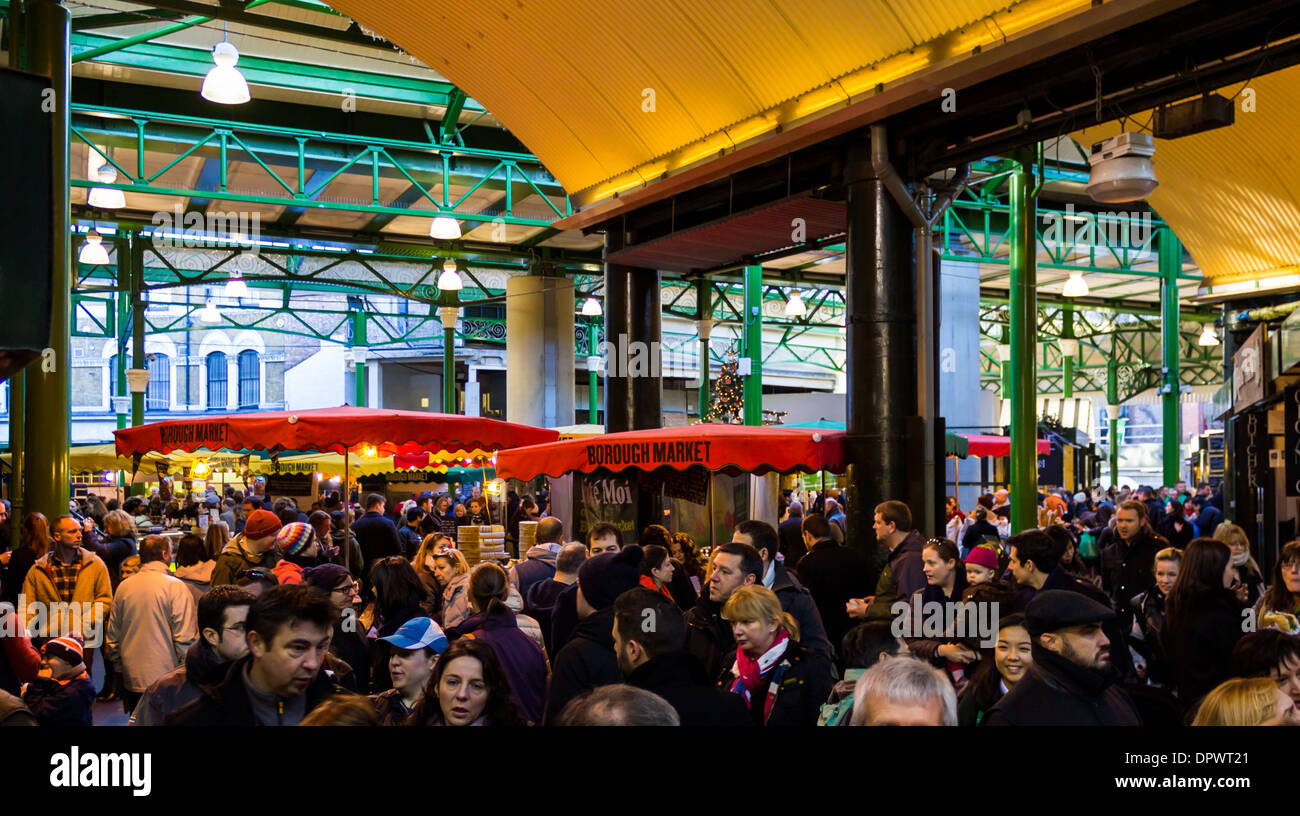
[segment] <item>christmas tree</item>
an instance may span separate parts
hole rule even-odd
[[[709,423],[744,424],[744,407],[743,384],[738,372],[738,350],[734,343],[728,350],[718,378],[714,383],[707,412],[701,421]]]

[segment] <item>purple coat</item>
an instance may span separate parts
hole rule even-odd
[[[501,603],[493,603],[489,611],[475,614],[459,625],[446,631],[450,639],[472,636],[490,645],[501,663],[510,685],[513,697],[525,720],[540,725],[544,714],[548,671],[545,654],[535,641],[518,628],[514,612]]]

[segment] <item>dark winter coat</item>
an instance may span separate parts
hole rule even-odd
[[[820,651],[830,659],[834,660],[834,652],[815,600],[807,588],[778,561],[775,565],[773,575],[772,591],[776,594],[783,611],[791,615],[799,627],[799,638],[804,647]]]
[[[474,637],[490,645],[499,660],[508,680],[512,695],[525,720],[534,723],[540,723],[545,712],[547,684],[547,663],[545,654],[534,640],[518,628],[515,613],[502,603],[493,602],[488,611],[477,613],[447,632],[448,638]],[[611,635],[610,647],[612,656],[612,639]]]
[[[1243,634],[1243,607],[1232,591],[1221,588],[1217,588],[1194,597],[1183,599],[1176,616],[1170,615],[1167,602],[1165,623],[1160,635],[1166,658],[1182,705],[1187,709],[1216,686],[1230,677],[1227,669],[1233,649]]]
[[[1135,611],[1131,606],[1131,600],[1154,586],[1154,562],[1156,553],[1170,545],[1168,541],[1147,528],[1140,530],[1132,543],[1126,545],[1114,528],[1109,528],[1102,536],[1098,546],[1102,561],[1103,587],[1114,601],[1113,606],[1121,617],[1121,623],[1125,631],[1132,625]]]
[[[396,527],[390,519],[375,511],[369,511],[352,524],[352,532],[358,543],[366,565],[377,559],[395,555],[404,555],[404,551],[399,539]]]
[[[1200,536],[1213,537],[1215,530],[1224,520],[1224,515],[1220,509],[1211,504],[1207,503],[1198,510],[1195,523]]]
[[[352,679],[355,686],[355,691],[360,694],[369,694],[371,686],[371,648],[361,633],[357,632],[355,623],[352,627],[353,631],[344,631],[342,619],[335,623],[333,636],[328,651],[353,668]]]
[[[802,516],[794,516],[780,523],[778,527],[779,549],[786,563],[795,569],[808,550],[802,538]]]
[[[1096,673],[1081,668],[1036,644],[1033,648],[1034,663],[1019,682],[992,707],[982,724],[990,726],[1015,726],[1032,725],[1055,726],[1140,726],[1142,721],[1131,700],[1115,683],[1102,681]]]
[[[21,698],[41,726],[93,726],[92,708],[96,694],[94,685],[84,671],[80,677],[62,683],[53,679],[40,677],[26,685]]]
[[[835,683],[833,666],[830,660],[819,651],[802,648],[800,643],[791,641],[782,657],[769,673],[761,678],[759,688],[751,696],[750,713],[753,724],[768,727],[815,726],[818,721],[822,704],[826,702]],[[736,679],[731,670],[736,658],[734,648],[718,681],[720,687],[729,690]],[[766,723],[763,719],[767,690],[775,675],[779,690]]]
[[[551,612],[551,654],[556,656],[570,638],[579,620],[577,610],[577,581],[559,592]]]
[[[667,701],[677,711],[683,726],[749,726],[753,724],[742,698],[718,688],[712,683],[699,659],[687,652],[674,652],[657,656],[637,667],[626,679],[627,684],[652,692]]]
[[[120,565],[127,558],[138,553],[135,537],[128,535],[106,538],[102,543],[105,553],[103,559],[108,570],[111,586],[115,593],[121,580],[120,573]]]
[[[906,601],[919,589],[924,588],[928,583],[923,570],[922,554],[925,538],[919,531],[912,530],[904,540],[888,554],[884,568],[878,580],[875,593],[875,599],[867,611],[867,620],[889,620],[893,618],[892,605],[900,600]]]
[[[202,686],[198,698],[167,715],[164,720],[165,726],[238,726],[247,727],[257,725],[256,716],[245,685],[244,670],[253,658],[249,655],[231,664],[220,684]],[[305,704],[304,717],[332,695],[350,693],[335,682],[323,668],[304,692]]]
[[[537,621],[542,631],[547,652],[552,657],[556,652],[553,643],[553,610],[560,595],[570,585],[551,579],[545,579],[536,583],[530,588],[525,600],[524,613]]]
[[[800,580],[810,593],[830,643],[839,646],[845,634],[856,623],[847,615],[846,606],[849,599],[864,597],[871,594],[872,588],[869,582],[869,565],[866,559],[858,550],[838,545],[830,538],[817,541],[799,563],[797,573]],[[801,640],[805,640],[801,626]]]
[[[721,617],[722,605],[712,601],[706,591],[694,607],[686,612],[684,616],[687,627],[687,651],[694,655],[703,665],[708,676],[716,678],[734,656],[735,642],[731,625]]]
[[[614,650],[612,630],[614,619],[614,609],[612,606],[592,614],[578,623],[568,641],[558,652],[554,662],[549,693],[545,710],[545,723],[553,723],[560,712],[569,701],[583,692],[595,687],[624,682]]]
[[[547,579],[553,579],[556,571],[556,559],[558,555],[558,547],[553,549],[551,545],[538,545],[529,549],[524,560],[514,566],[511,571],[514,575],[521,597],[526,597],[534,584]]]
[[[380,726],[397,726],[404,725],[411,712],[405,705],[401,692],[396,689],[390,689],[378,694],[367,697],[374,708]]]
[[[423,539],[418,529],[404,523],[398,530],[398,538],[403,550],[403,553],[407,559],[414,559],[417,554]]]
[[[183,665],[162,676],[145,691],[131,716],[129,726],[161,726],[169,713],[198,698],[201,694],[200,687],[205,684],[219,684],[224,678],[228,664],[220,659],[208,644],[200,639],[189,648]]]
[[[973,522],[967,529],[960,542],[963,554],[977,546],[981,545],[989,538],[999,542],[1001,538],[998,528],[987,520]]]
[[[1122,678],[1130,678],[1134,671],[1132,657],[1128,647],[1128,634],[1132,623],[1125,623],[1121,616],[1117,618],[1102,624],[1103,632],[1111,642],[1111,659]],[[1113,608],[1110,599],[1091,582],[1078,577],[1058,566],[1051,572],[1039,591],[1058,590],[1067,590],[1086,595],[1099,604]]]

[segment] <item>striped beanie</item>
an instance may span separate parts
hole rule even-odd
[[[84,661],[84,656],[81,636],[74,633],[51,639],[44,644],[41,651],[45,657],[56,657],[62,660],[74,668],[81,665]]]
[[[276,535],[276,542],[284,555],[296,555],[310,545],[315,534],[313,529],[309,524],[300,522],[293,522],[283,526]]]

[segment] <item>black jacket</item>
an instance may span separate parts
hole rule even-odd
[[[371,563],[376,559],[394,555],[405,555],[399,540],[396,527],[390,519],[375,511],[369,511],[353,523],[352,532],[358,543],[366,563]]]
[[[594,613],[578,622],[568,640],[555,657],[546,707],[545,722],[552,723],[567,703],[583,692],[598,686],[622,683],[623,679],[614,650],[613,634],[614,608],[610,606]]]
[[[1131,544],[1126,544],[1113,527],[1103,534],[1098,546],[1102,561],[1103,587],[1114,601],[1113,606],[1120,615],[1125,632],[1132,624],[1135,612],[1131,606],[1131,600],[1154,586],[1154,563],[1156,552],[1170,546],[1168,541],[1147,528],[1142,529]]]
[[[724,665],[731,665],[736,647],[731,625],[721,617],[722,605],[711,601],[706,590],[694,607],[686,612],[684,616],[687,627],[687,651],[700,660],[708,676],[718,677]]]
[[[1102,624],[1102,629],[1111,643],[1111,660],[1123,678],[1131,678],[1134,673],[1132,657],[1128,647],[1128,633],[1131,628],[1131,619],[1126,624],[1122,616]],[[1086,595],[1103,606],[1113,606],[1109,598],[1091,582],[1080,578],[1058,566],[1051,572],[1039,591],[1058,590],[1067,590]]]
[[[1217,685],[1230,677],[1227,669],[1233,649],[1243,634],[1242,606],[1230,590],[1218,588],[1184,601],[1179,607],[1177,615],[1171,615],[1167,601],[1165,623],[1159,637],[1182,705],[1187,709]]]
[[[749,726],[753,724],[742,698],[715,687],[698,659],[688,652],[675,652],[658,656],[637,667],[626,679],[627,684],[652,692],[669,702],[678,713],[683,726]]]
[[[803,648],[800,643],[791,641],[781,659],[768,675],[763,678],[758,691],[751,695],[750,714],[754,724],[768,727],[813,726],[817,724],[822,704],[826,702],[835,683],[833,665],[821,652]],[[780,671],[777,695],[766,723],[763,720],[767,688],[776,671]],[[718,682],[723,689],[730,689],[736,680],[730,669],[735,662],[734,649]]]
[[[163,721],[165,726],[256,726],[257,722],[248,695],[243,676],[244,668],[253,659],[250,655],[232,663],[220,685],[201,686],[201,697],[168,714]],[[349,694],[347,690],[340,686],[322,669],[304,693],[306,700],[304,716],[333,694]]]
[[[968,551],[981,544],[990,537],[997,541],[1001,540],[998,528],[986,520],[973,522],[963,536],[960,543],[963,551]]]
[[[855,623],[847,614],[846,605],[849,598],[860,598],[871,594],[872,588],[869,582],[869,564],[859,550],[836,545],[832,539],[824,539],[817,542],[799,563],[797,571],[798,577],[811,595],[830,643],[839,647],[845,634]],[[801,638],[807,640],[803,635],[803,624],[800,620]]]
[[[785,560],[792,568],[796,568],[807,550],[802,537],[802,516],[790,518],[780,523],[778,529],[779,549]]]
[[[1055,726],[1140,726],[1142,721],[1131,700],[1115,683],[1102,681],[1096,673],[1084,670],[1067,660],[1035,644],[1033,648],[1034,663],[1023,678],[991,708],[983,724],[991,726],[1015,726],[1032,725]]]

